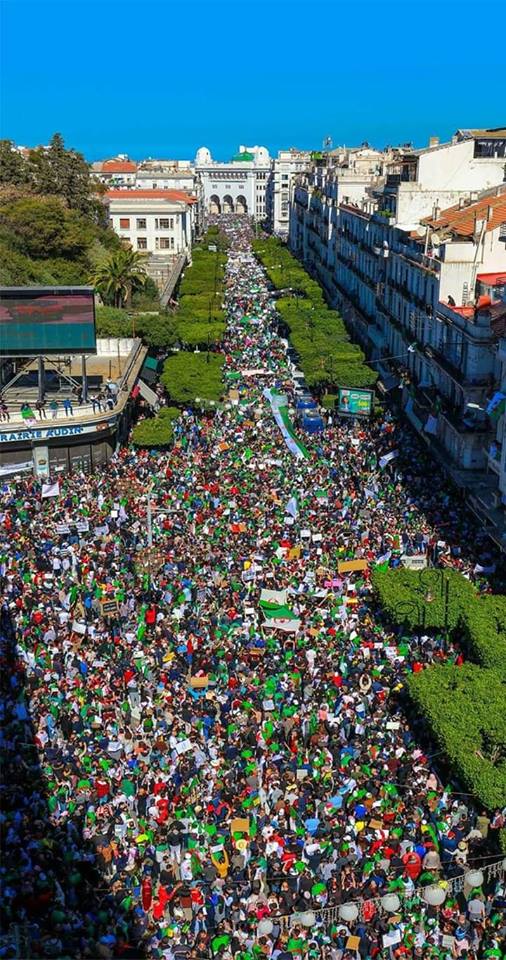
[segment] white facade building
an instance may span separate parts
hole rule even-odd
[[[197,202],[195,198],[181,191],[151,190],[109,190],[105,196],[109,207],[110,224],[117,234],[131,245],[134,250],[169,257],[183,253],[190,254],[195,230],[195,209]]]
[[[234,213],[247,214],[258,220],[263,220],[266,215],[266,196],[272,161],[266,148],[261,146],[249,147],[240,146],[239,151],[230,162],[219,162],[212,159],[210,151],[204,146],[198,149],[195,160],[195,169],[202,181],[205,210],[207,214],[220,213],[230,214]]]
[[[290,218],[290,205],[295,178],[303,173],[309,166],[311,162],[311,153],[307,151],[300,151],[292,148],[287,150],[279,150],[277,158],[273,159],[271,175],[268,182],[266,212],[272,232],[277,235],[287,237],[289,232]]]
[[[383,190],[376,194],[379,209],[392,216],[396,225],[407,230],[415,229],[422,218],[458,203],[461,198],[474,199],[482,192],[506,180],[506,129],[499,128],[490,130],[458,131],[449,143],[440,144],[436,138],[432,138],[428,147],[420,150],[398,149],[388,167],[386,184]]]

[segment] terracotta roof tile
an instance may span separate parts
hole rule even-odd
[[[463,237],[472,237],[475,231],[475,224],[477,220],[487,220],[486,232],[489,232],[498,228],[500,224],[506,222],[506,191],[496,196],[486,196],[466,206],[461,207],[456,205],[441,212],[437,218],[430,217],[424,218],[421,222],[428,225],[434,230]]]
[[[136,163],[129,161],[118,161],[112,160],[103,162],[101,169],[101,173],[135,173],[137,169]]]
[[[158,190],[154,189],[138,190],[113,189],[106,192],[105,197],[112,200],[119,199],[141,200],[146,199],[164,199],[168,201],[177,201],[189,204],[193,204],[197,202],[196,198],[183,191],[175,190]]]

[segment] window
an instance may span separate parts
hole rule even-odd
[[[129,229],[130,227],[130,219],[128,218],[120,218],[120,229]]]
[[[147,238],[145,237],[138,237],[137,240],[137,248],[140,250],[146,250],[147,248]]]
[[[146,219],[144,218],[137,218],[136,222],[137,230],[146,229]]]
[[[153,182],[152,187],[154,189],[158,188],[157,187],[157,183],[155,182]]]
[[[160,218],[158,222],[159,222],[159,229],[174,229],[174,218]]]
[[[156,249],[166,250],[169,249],[174,249],[174,238],[156,237],[155,243]]]

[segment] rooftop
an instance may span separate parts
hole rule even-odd
[[[157,190],[151,189],[141,190],[135,189],[131,190],[125,189],[113,189],[106,192],[105,197],[109,200],[124,200],[126,199],[136,201],[151,199],[161,199],[170,202],[183,202],[189,204],[193,204],[197,202],[196,198],[183,191],[177,190]]]
[[[102,173],[135,173],[137,169],[137,164],[132,161],[122,161],[110,160],[102,163],[99,167]]]
[[[424,218],[421,222],[436,230],[448,235],[458,237],[472,238],[475,234],[477,221],[486,221],[486,231],[489,232],[498,228],[502,223],[506,222],[506,186],[498,188],[498,193],[494,196],[484,196],[476,201],[462,205],[458,204],[440,212],[438,216]]]

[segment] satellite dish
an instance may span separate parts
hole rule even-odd
[[[416,234],[420,237],[425,237],[426,232],[426,228],[419,226],[416,229]]]
[[[435,232],[431,234],[431,244],[434,246],[439,246],[441,241],[440,237],[438,233]]]

